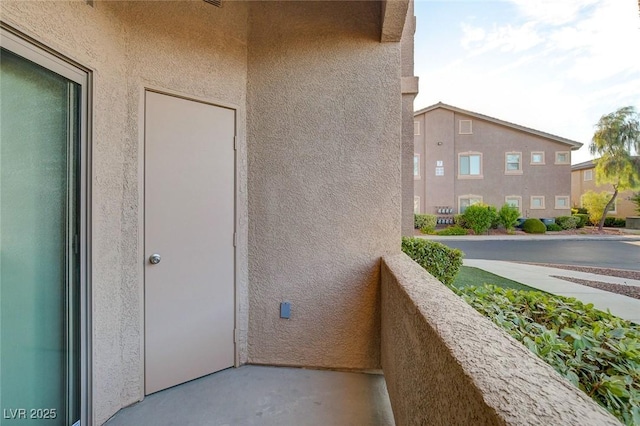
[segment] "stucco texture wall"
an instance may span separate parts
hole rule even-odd
[[[404,254],[383,258],[382,270],[382,363],[396,424],[401,425],[573,425],[588,426],[619,425],[618,421],[550,367],[476,311]]]
[[[251,6],[249,26],[247,118],[249,221],[249,363],[355,369],[379,368],[379,259],[381,255],[398,251],[401,232],[401,126],[400,48],[398,43],[379,43],[380,4],[376,2],[261,2]],[[279,303],[291,301],[291,316],[289,320],[279,318]]]
[[[91,275],[93,335],[93,404],[94,423],[101,424],[122,407],[141,399],[143,395],[143,290],[141,237],[142,233],[142,120],[140,116],[144,87],[169,90],[196,97],[238,105],[238,127],[240,135],[244,136],[246,77],[246,43],[248,6],[242,2],[230,2],[221,9],[199,2],[142,1],[126,2],[95,1],[92,7],[83,1],[28,2],[7,0],[0,3],[2,20],[12,26],[91,70],[93,79],[92,96],[92,270]],[[241,184],[246,177],[246,162],[239,163],[239,244],[245,248],[237,262],[246,264],[246,186]],[[245,312],[244,339],[239,344],[246,360],[246,312],[248,308],[246,268],[239,268],[238,286],[240,290],[239,311]],[[244,143],[240,143],[239,158],[245,155]]]

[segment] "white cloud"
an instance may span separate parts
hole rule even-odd
[[[534,1],[528,0],[511,0],[519,9],[524,16],[529,19],[538,22],[554,25],[559,25],[569,23],[574,21],[582,10],[598,2],[598,0],[538,0]]]
[[[512,52],[516,53],[528,50],[542,43],[543,39],[538,33],[533,22],[529,22],[522,25],[516,26],[509,24],[502,26],[494,26],[490,31],[465,23],[461,24],[463,35],[461,42],[462,47],[468,50],[472,50],[474,55],[477,55],[494,50],[498,50],[502,52]]]

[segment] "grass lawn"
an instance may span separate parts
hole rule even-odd
[[[515,281],[510,280],[483,270],[473,267],[461,266],[459,271],[453,283],[454,287],[461,288],[471,286],[480,286],[486,283],[489,284],[493,284],[505,288],[509,288],[528,291],[540,291]]]

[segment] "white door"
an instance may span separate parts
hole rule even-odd
[[[149,394],[211,373],[232,366],[234,362],[234,176],[235,171],[234,156],[235,112],[229,109],[168,95],[147,91],[145,95],[145,381],[145,393]],[[159,255],[159,263],[152,263],[152,255]]]

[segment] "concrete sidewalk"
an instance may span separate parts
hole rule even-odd
[[[464,259],[464,266],[475,267],[549,293],[575,298],[585,303],[591,303],[598,309],[604,311],[609,310],[612,314],[640,325],[640,300],[594,288],[551,277],[551,275],[571,277],[587,280],[625,285],[640,286],[640,281],[555,268],[509,262],[504,261],[473,259]]]

